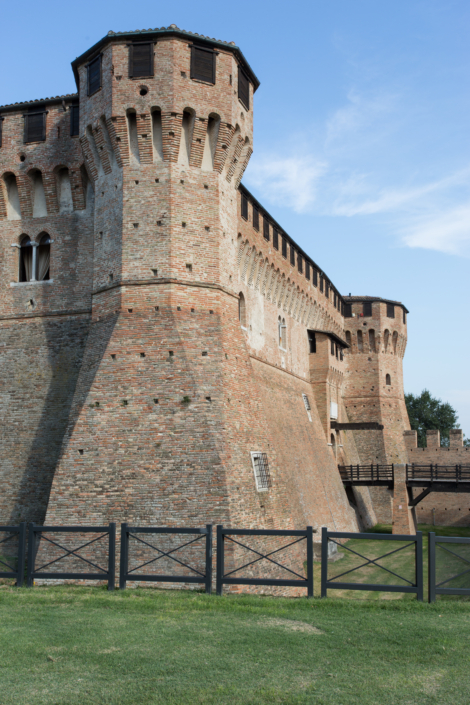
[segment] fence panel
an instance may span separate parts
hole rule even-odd
[[[108,590],[113,590],[115,581],[115,551],[116,523],[111,523],[107,526],[37,526],[33,524],[29,524],[28,555],[27,584],[31,588],[35,578],[65,580],[108,580]],[[76,534],[94,534],[96,536],[76,547],[72,545]],[[51,569],[52,566],[56,567],[59,561],[64,561],[70,570],[59,570]],[[51,538],[50,534],[65,534],[60,543]],[[83,572],[79,569],[85,563],[96,571]],[[107,546],[96,543],[107,538]],[[106,567],[99,566],[97,560],[107,563]],[[41,566],[35,566],[39,557]]]
[[[470,595],[470,538],[458,537],[438,537],[434,532],[429,532],[428,552],[429,572],[429,603],[434,602],[437,595]],[[449,549],[448,544],[454,544],[454,550]],[[461,572],[462,564],[467,567]]]
[[[222,595],[224,585],[250,585],[306,588],[308,597],[313,597],[313,527],[308,527],[304,530],[260,530],[226,529],[221,525],[217,525],[217,594]],[[306,541],[306,552],[304,558],[306,565],[306,576],[291,568],[271,557],[303,541]],[[267,560],[273,573],[294,575],[296,578],[262,577],[234,577],[235,573],[248,568],[253,572],[253,566],[263,560]],[[234,537],[265,537],[256,548],[233,538]],[[279,546],[277,541],[271,546],[266,546],[270,537],[290,537],[296,539],[284,546]],[[236,559],[246,551],[256,555],[254,559],[238,567],[235,566]],[[227,549],[226,542],[230,544],[232,550],[230,571],[226,573],[225,566]]]
[[[208,524],[205,528],[137,527],[122,523],[121,531],[120,589],[126,589],[126,581],[141,581],[183,583],[204,583],[206,593],[210,595],[212,587],[212,525]],[[155,573],[150,571],[149,566],[161,560],[168,572],[175,563],[181,567],[179,573],[173,574],[166,572]],[[153,535],[159,535],[160,543],[159,547],[138,536],[138,534]],[[131,554],[131,559],[141,562],[129,569],[129,553],[130,539],[134,540],[135,549]],[[192,534],[197,536],[189,540],[179,538],[181,535],[185,537]],[[187,551],[175,556],[178,551]]]
[[[0,578],[14,578],[18,587],[22,586],[24,581],[25,557],[26,523],[23,522],[16,526],[0,526],[0,537],[3,533],[8,534],[5,538],[0,538],[0,568],[5,567],[8,570],[0,570]]]
[[[414,593],[419,601],[423,601],[423,567],[422,532],[417,532],[416,536],[410,535],[376,534],[368,533],[329,532],[327,528],[322,527],[321,587],[321,596],[326,598],[328,589],[356,590],[390,592]],[[335,543],[343,549],[348,551],[366,562],[339,573],[332,578],[328,577],[328,541]],[[370,541],[382,541],[405,542],[405,545],[388,552],[382,555],[370,558],[344,544],[337,543],[342,539],[366,539]],[[400,575],[379,562],[409,547],[414,545],[414,580]],[[400,579],[403,584],[385,584],[361,582],[339,582],[338,579],[357,571],[362,571],[366,568],[372,566]]]

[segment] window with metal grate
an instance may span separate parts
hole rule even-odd
[[[266,241],[269,241],[270,237],[270,233],[269,222],[266,217],[264,217],[263,221],[263,236]]]
[[[277,251],[279,248],[279,234],[276,228],[273,228],[273,246]]]
[[[269,469],[269,465],[266,453],[257,452],[251,451],[251,459],[255,477],[256,487],[258,491],[266,491],[272,486]]]
[[[79,136],[79,104],[74,104],[70,106],[70,136]]]
[[[372,303],[368,302],[364,302],[366,303],[363,303],[363,316],[366,317],[371,317],[372,315]]]
[[[391,318],[395,318],[395,306],[392,304],[387,304],[387,317]]]
[[[216,52],[209,48],[196,46],[191,46],[191,79],[194,79],[206,82],[206,83],[215,84],[216,80]]]
[[[247,197],[243,194],[241,196],[241,215],[246,221],[248,218],[248,201]]]
[[[282,237],[282,256],[285,258],[287,258],[287,241],[285,237]]]
[[[259,231],[259,211],[257,207],[253,205],[253,228],[258,231]]]
[[[250,83],[246,75],[241,67],[239,65],[238,70],[238,97],[247,111],[250,109],[249,89]]]
[[[149,42],[137,42],[129,45],[129,78],[148,77],[152,77],[154,74],[154,44]]]
[[[46,111],[35,109],[24,116],[24,142],[27,143],[45,141],[46,137]]]
[[[101,87],[101,68],[102,56],[100,55],[92,60],[87,66],[87,80],[88,96],[90,96],[97,92]]]

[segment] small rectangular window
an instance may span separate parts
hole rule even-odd
[[[310,264],[307,260],[305,263],[305,275],[306,279],[310,281]]]
[[[329,287],[329,283],[326,279],[325,282],[325,297],[329,299],[330,288]]]
[[[2,127],[4,118],[0,116],[0,149],[2,146],[2,139],[3,129]]]
[[[258,231],[259,231],[259,211],[257,207],[253,205],[253,228]]]
[[[154,49],[154,43],[142,43],[134,43],[129,46],[129,78],[148,77],[152,77],[154,73],[153,67]]]
[[[195,46],[191,46],[191,79],[194,79],[206,82],[206,83],[215,84],[216,80],[216,54],[212,49]]]
[[[102,58],[100,54],[99,56],[89,63],[87,67],[87,76],[88,92],[88,96],[91,96],[101,88],[101,60]]]
[[[403,324],[406,324],[406,313],[404,309],[403,310]]]
[[[344,317],[347,318],[352,317],[352,304],[344,304]]]
[[[290,249],[290,264],[293,266],[295,266],[295,250],[293,246],[291,244]]]
[[[249,90],[250,83],[246,75],[241,67],[239,65],[238,70],[238,97],[247,111],[250,109]]]
[[[371,317],[372,315],[372,304],[368,302],[364,303],[363,304],[363,316],[366,317]]]
[[[279,234],[276,228],[273,228],[273,246],[277,251],[279,248]]]
[[[324,291],[324,280],[323,276],[320,276],[320,292],[323,293]]]
[[[333,340],[331,340],[331,353],[334,357],[335,353],[335,344]]]
[[[315,332],[310,330],[308,330],[309,354],[310,353],[311,354],[316,353],[316,339]]]
[[[395,306],[392,304],[387,304],[387,317],[391,318],[395,318]]]
[[[337,305],[337,295],[335,291],[334,292],[334,306],[336,309]]]
[[[251,457],[256,483],[256,487],[258,491],[267,491],[271,486],[271,481],[268,461],[266,453],[255,452],[251,452]]]
[[[263,236],[266,241],[269,241],[270,237],[269,226],[269,222],[266,217],[264,217],[263,228]]]
[[[29,113],[24,116],[25,123],[24,124],[24,142],[27,143],[45,141],[46,137],[46,111],[34,112]]]
[[[313,271],[313,275],[312,279],[314,286],[318,287],[318,272],[314,267]]]
[[[300,253],[298,253],[297,262],[298,269],[299,273],[303,273],[303,259]]]
[[[287,259],[287,241],[285,237],[282,237],[282,256]]]
[[[248,201],[247,197],[243,194],[241,196],[241,215],[246,221],[248,218]]]
[[[70,136],[75,136],[79,135],[79,104],[75,104],[70,106]]]

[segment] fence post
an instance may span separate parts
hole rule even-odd
[[[421,531],[416,531],[416,549],[415,551],[416,569],[417,600],[421,602],[423,601],[423,584],[424,580],[423,577],[423,540]]]
[[[325,525],[322,528],[321,553],[321,597],[327,597],[327,587],[326,587],[328,571],[328,529]]]
[[[430,603],[435,602],[436,598],[436,540],[435,542],[436,536],[435,532],[429,532],[428,537],[428,602]]]
[[[22,587],[24,582],[25,556],[26,530],[26,522],[21,522],[19,526],[19,534],[18,539],[19,543],[18,547],[17,580],[17,587]]]
[[[120,577],[119,586],[121,590],[126,589],[126,577],[128,570],[128,523],[121,523],[121,528],[120,561]]]
[[[313,530],[312,526],[307,526],[306,534],[307,550],[307,597],[314,597],[314,588],[313,565]]]
[[[223,577],[224,569],[224,557],[223,553],[224,549],[223,533],[222,535],[223,525],[217,525],[217,556],[216,585],[216,592],[218,596],[222,595],[223,587],[222,581]]]
[[[109,539],[108,562],[108,590],[114,590],[115,586],[115,558],[116,536],[116,523],[112,522],[109,525]]]
[[[211,594],[212,590],[212,543],[213,539],[212,532],[212,524],[207,524],[206,527],[207,532],[206,537],[206,550],[205,585],[205,590],[206,594]]]
[[[34,548],[35,533],[34,528],[34,524],[30,522],[29,526],[28,541],[28,554],[27,577],[27,587],[32,587],[33,585],[34,561],[35,561]]]

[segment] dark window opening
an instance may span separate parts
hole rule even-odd
[[[312,279],[314,286],[318,287],[318,271],[315,269],[313,269],[313,275]]]
[[[154,47],[154,43],[134,43],[129,46],[129,78],[146,77],[151,77],[154,73],[153,67]]]
[[[403,310],[403,324],[406,324],[406,313],[404,309]],[[1,126],[1,122],[0,124]],[[1,147],[1,143],[0,145]]]
[[[320,278],[320,292],[323,293],[324,291],[324,279],[322,275]]]
[[[254,205],[253,207],[253,228],[258,231],[259,231],[259,211]]]
[[[316,353],[316,339],[315,332],[313,331],[307,330],[308,336],[309,350],[309,354]]]
[[[70,106],[70,136],[79,136],[79,104],[75,104]]]
[[[200,80],[211,84],[215,84],[216,72],[216,53],[211,49],[207,49],[202,47],[192,46],[191,49],[191,79]]]
[[[264,217],[263,228],[263,236],[266,241],[269,241],[270,237],[269,226],[269,222],[266,217]]]
[[[310,264],[307,260],[305,263],[305,276],[307,280],[310,280]]]
[[[331,340],[331,353],[334,357],[335,353],[335,344],[333,340]]]
[[[25,237],[21,242],[20,250],[19,279],[20,282],[27,282],[32,280],[33,274],[33,247],[29,237]]]
[[[285,237],[283,237],[282,240],[282,256],[285,258],[287,258],[287,241]]]
[[[101,88],[101,55],[100,55],[89,63],[87,67],[87,76],[88,92],[88,96],[91,96]]]
[[[334,306],[336,309],[337,305],[337,295],[335,291],[334,292]]]
[[[352,317],[352,304],[344,304],[344,316],[345,318],[349,318]]]
[[[395,306],[392,304],[387,304],[387,317],[391,318],[395,318]]]
[[[329,300],[329,293],[330,289],[329,287],[329,283],[326,279],[325,281],[325,295]]]
[[[298,269],[299,273],[303,273],[303,259],[300,253],[298,253],[297,262]]]
[[[295,266],[295,250],[293,246],[291,244],[290,251],[290,264],[293,266]]]
[[[247,197],[243,194],[242,193],[241,200],[241,215],[246,221],[248,218],[248,201]]]
[[[279,248],[279,234],[276,228],[273,228],[273,246],[277,251]]]
[[[238,70],[238,97],[247,111],[250,109],[249,89],[250,83],[248,78],[241,67],[239,65]]]
[[[363,303],[363,316],[366,317],[371,317],[372,315],[372,303],[366,302],[368,303]]]
[[[387,386],[391,385],[391,376],[390,374],[386,374],[386,384]]]
[[[2,138],[3,128],[2,130],[3,122],[4,118],[0,116],[0,149],[2,146]]]
[[[24,116],[24,142],[27,143],[45,141],[46,137],[46,111],[35,108],[34,112],[30,112]]]
[[[246,309],[245,298],[242,292],[240,292],[239,295],[239,320],[242,327],[245,328],[246,326]]]
[[[40,281],[49,280],[50,276],[50,245],[51,241],[49,235],[45,234],[41,237],[37,251],[37,280]]]

